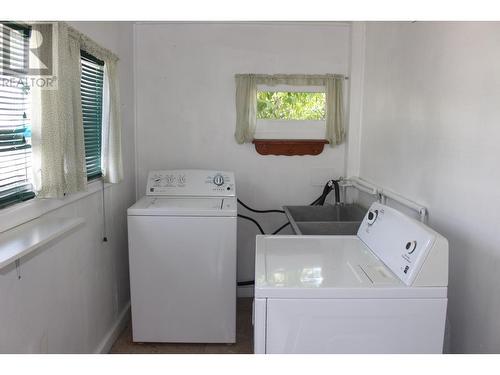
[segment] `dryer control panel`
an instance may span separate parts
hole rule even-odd
[[[392,208],[377,202],[372,204],[358,230],[358,236],[382,262],[407,285],[434,286],[447,286],[448,276],[448,243],[445,238],[424,224],[411,218]]]
[[[199,196],[208,197],[206,196],[222,197],[235,196],[235,180],[233,172],[213,170],[178,169],[180,170],[160,170],[150,171],[148,175],[146,195],[153,196]]]

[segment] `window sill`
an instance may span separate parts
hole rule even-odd
[[[21,225],[0,235],[0,270],[41,247],[85,223],[84,218],[65,218],[45,217]]]
[[[293,139],[288,140],[274,139],[254,139],[252,143],[254,144],[257,152],[262,155],[284,155],[288,156],[299,155],[318,155],[324,150],[324,145],[330,143],[326,140],[317,140],[309,139],[305,140]]]
[[[98,179],[88,183],[86,191],[72,194],[62,199],[49,199],[35,198],[25,202],[15,204],[9,207],[0,210],[0,234],[30,221],[40,217],[45,214],[98,192],[102,190],[102,180]],[[105,183],[105,189],[107,189],[114,184]]]

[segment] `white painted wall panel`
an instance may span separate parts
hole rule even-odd
[[[449,324],[452,352],[500,352],[500,327],[498,317],[500,310],[498,266],[500,262],[500,254],[498,229],[500,214],[498,209],[500,176],[498,150],[500,107],[500,71],[498,64],[500,57],[500,22],[440,22],[394,23],[367,23],[366,36],[366,55],[360,168],[362,177],[424,204],[429,208],[430,225],[450,240]]]
[[[338,177],[344,173],[344,145],[332,149],[327,146],[320,156],[260,156],[251,144],[239,145],[234,141],[235,117],[235,94],[234,73],[349,73],[349,25],[330,23],[246,23],[143,23],[136,25],[137,171],[138,196],[143,196],[148,169],[195,168],[233,170],[236,175],[238,197],[255,208],[278,208],[284,204],[307,204],[321,194],[322,187],[310,184],[319,172],[314,168],[326,169],[328,177]],[[238,280],[253,279],[256,226],[240,219],[238,225]],[[271,232],[285,222],[283,215],[260,215],[265,231]]]
[[[72,25],[119,55],[121,59],[119,66],[123,128],[122,142],[125,171],[125,181],[106,190],[106,205],[108,236],[109,243],[102,243],[102,193],[98,192],[54,211],[48,215],[67,217],[83,217],[87,221],[84,226],[21,259],[21,280],[17,279],[16,271],[13,265],[0,271],[0,353],[87,353],[100,350],[129,303],[129,295],[126,210],[135,200],[134,138],[134,101],[132,75],[132,23],[88,22],[73,22]]]

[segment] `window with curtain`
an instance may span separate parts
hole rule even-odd
[[[343,142],[345,134],[343,114],[344,110],[343,97],[343,86],[346,76],[338,74],[309,75],[303,74],[277,74],[273,75],[257,74],[236,74],[236,125],[235,138],[238,143],[249,143],[263,140],[276,141],[285,140],[308,141],[323,141],[333,147]]]
[[[325,139],[326,135],[326,95],[324,86],[304,86],[282,85],[277,86],[257,85],[256,95],[257,95],[256,127],[255,136],[256,139]]]
[[[30,89],[26,83],[28,67],[28,58],[30,30],[26,27],[9,23],[2,23],[0,27],[0,169],[0,208],[18,202],[24,201],[33,198],[35,195],[32,183],[32,159],[30,113]]]
[[[102,176],[102,162],[101,158],[102,148],[102,125],[103,103],[104,62],[98,59],[85,51],[81,51],[81,92],[85,153],[85,158],[87,174],[87,179],[91,180]]]

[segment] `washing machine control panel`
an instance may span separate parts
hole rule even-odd
[[[159,196],[167,195],[192,196],[235,196],[235,181],[233,172],[223,171],[201,170],[186,169],[184,170],[157,170],[149,172],[146,191],[146,195]]]
[[[421,269],[429,253],[433,248],[438,236],[443,237],[422,223],[415,220],[392,208],[378,203],[374,203],[366,215],[358,231],[358,236],[386,266],[402,280],[407,285],[412,285]]]

